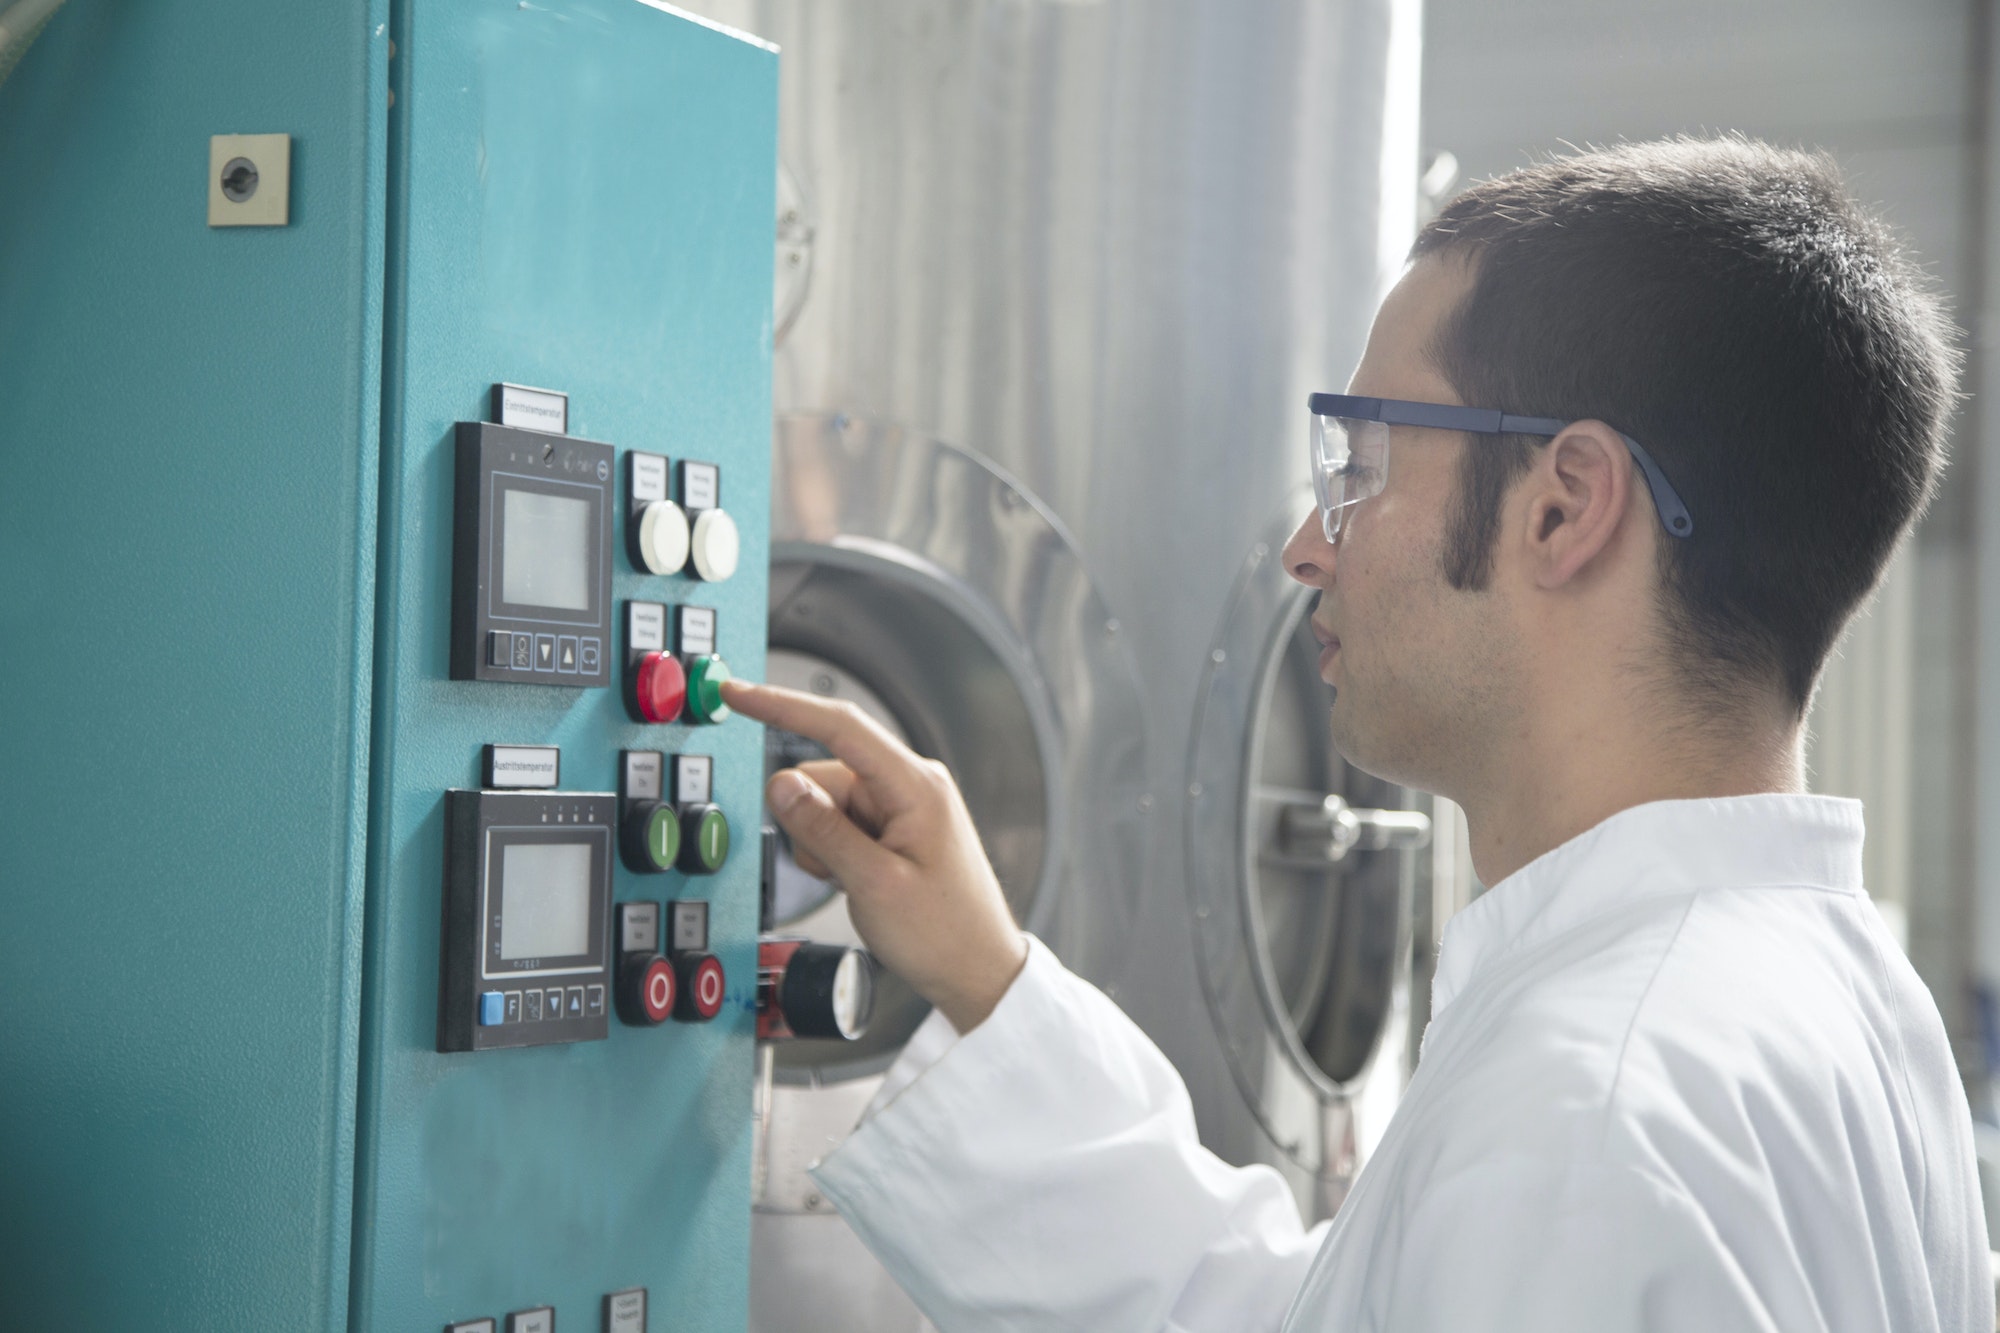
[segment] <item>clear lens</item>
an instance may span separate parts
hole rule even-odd
[[[1313,419],[1310,448],[1313,481],[1322,516],[1324,534],[1329,543],[1337,538],[1345,509],[1381,492],[1386,482],[1388,427],[1380,422],[1316,415]]]

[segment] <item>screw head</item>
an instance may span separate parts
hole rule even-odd
[[[259,181],[259,174],[255,163],[245,157],[236,157],[227,162],[222,169],[220,184],[225,197],[236,203],[246,202],[255,195]]]

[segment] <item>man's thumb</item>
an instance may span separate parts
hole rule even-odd
[[[767,786],[766,798],[776,818],[797,847],[826,865],[843,884],[858,881],[879,870],[882,859],[892,855],[856,826],[825,790],[797,770],[787,769],[775,774]]]

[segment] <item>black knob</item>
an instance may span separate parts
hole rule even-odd
[[[777,999],[786,1023],[797,1036],[854,1040],[864,1036],[873,1013],[873,961],[865,951],[838,945],[808,943],[800,945],[785,967]]]

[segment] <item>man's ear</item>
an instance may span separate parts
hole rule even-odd
[[[1634,463],[1619,434],[1603,422],[1587,420],[1570,424],[1538,453],[1534,466],[1520,484],[1526,503],[1526,526],[1521,538],[1529,572],[1538,587],[1553,589],[1568,584],[1589,568],[1612,542],[1634,501]]]

